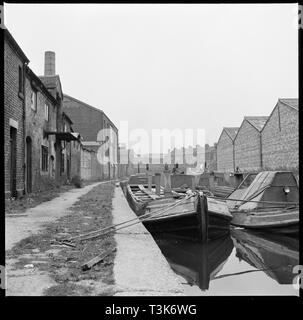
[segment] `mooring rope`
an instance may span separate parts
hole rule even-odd
[[[118,228],[115,227],[119,224],[109,227],[107,227],[108,231],[104,233],[100,233],[105,230],[100,230],[93,235],[86,237],[88,236],[85,236],[78,240],[80,240],[80,241],[84,240],[88,240],[102,236],[103,236],[112,232],[127,228],[134,225],[147,220],[152,217],[155,217],[160,215],[170,210],[186,200],[187,200],[194,195],[190,195],[190,196],[183,199],[179,202],[172,205],[170,205],[163,210],[155,212],[154,212],[147,218],[142,219],[142,216],[125,222],[124,223],[130,222],[134,220],[138,220],[134,222],[125,226],[121,226]]]
[[[224,198],[212,196],[207,197],[209,198],[221,200],[228,201],[245,202],[259,203],[270,204],[286,204],[295,205],[299,205],[299,202],[284,202],[266,201],[248,200],[237,199],[229,198]]]
[[[191,194],[172,204],[168,204],[163,210],[163,208],[154,212],[148,212],[141,216],[113,225],[97,230],[89,232],[88,233],[72,237],[68,239],[64,240],[65,241],[71,241],[82,238],[99,236],[101,232],[107,231],[111,231],[110,229],[114,229],[113,231],[119,230],[123,228],[118,228],[117,230],[117,227],[131,222],[136,221],[135,223],[123,227],[124,228],[131,226],[140,222],[143,222],[150,218],[157,216],[166,212],[177,206],[183,202],[184,202],[196,194]]]

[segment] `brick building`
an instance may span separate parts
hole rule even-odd
[[[62,118],[61,120],[63,128],[62,131],[64,132],[60,135],[65,135],[61,142],[61,165],[60,169],[61,181],[70,181],[73,177],[78,176],[80,177],[81,173],[81,137],[79,133],[75,133],[72,127],[73,123],[69,116],[64,112],[62,112]]]
[[[118,130],[111,120],[106,115],[103,111],[87,104],[79,100],[68,95],[64,95],[64,112],[70,116],[74,123],[74,127],[75,131],[79,132],[83,138],[82,144],[87,149],[94,151],[97,155],[96,163],[92,164],[96,166],[95,170],[100,176],[97,178],[104,179],[111,179],[117,177],[118,173],[117,167],[118,155]],[[105,153],[101,155],[100,148],[104,148]],[[108,129],[107,133],[102,133],[101,129]],[[100,169],[97,169],[98,165],[102,165]],[[108,135],[109,140],[106,139]]]
[[[25,163],[26,173],[25,177],[26,183],[26,192],[28,193],[46,189],[49,187],[50,183],[49,179],[55,179],[56,166],[55,137],[46,135],[46,131],[56,131],[57,123],[57,110],[58,106],[57,101],[46,88],[38,76],[28,67],[26,67],[25,88],[26,95],[25,102],[26,107],[25,126]]]
[[[234,140],[236,135],[239,128],[237,127],[224,127],[218,140],[217,147],[217,171],[222,172],[230,172],[235,171],[234,147]]]
[[[215,143],[214,146],[210,146],[207,144],[205,144],[205,161],[204,170],[207,172],[216,171],[217,169],[217,143]]]
[[[19,46],[8,30],[4,28],[4,163],[5,169],[4,173],[5,189],[5,197],[12,197],[23,194],[25,190],[25,179],[24,156],[25,152],[24,148],[25,136],[24,132],[25,102],[25,90],[24,86],[25,80],[25,68],[29,61],[29,60]]]
[[[78,140],[74,140],[70,142],[70,178],[73,179],[73,177],[78,176],[80,179],[81,177],[81,157],[82,149],[83,147],[81,142],[82,138],[78,133],[72,133],[75,134],[78,138]]]
[[[118,176],[119,177],[126,177],[133,174],[137,173],[137,166],[131,161],[134,157],[134,155],[133,150],[128,149],[124,143],[120,143],[119,145],[119,149],[118,153],[119,157]]]
[[[98,179],[100,175],[95,172],[93,172],[93,165],[94,157],[96,157],[95,152],[96,151],[89,149],[84,148],[86,147],[82,147],[81,150],[81,160],[80,175],[81,179],[87,180],[91,180]]]
[[[293,169],[297,170],[299,165],[299,143],[298,139],[299,135],[298,116],[298,99],[278,99],[277,103],[270,115],[261,132],[262,142],[262,156],[264,169],[275,169],[279,168],[288,169]]]
[[[52,127],[45,130],[45,135],[48,137],[52,136],[54,140],[55,158],[53,159],[55,162],[55,178],[57,182],[65,182],[72,178],[71,172],[72,154],[76,157],[74,161],[76,162],[72,169],[78,171],[80,160],[80,149],[78,145],[80,142],[80,136],[78,133],[74,133],[72,126],[73,122],[69,116],[69,115],[63,112],[63,94],[62,87],[59,75],[56,74],[55,53],[51,51],[45,51],[45,58],[44,75],[39,77],[47,89],[56,101],[57,102],[56,115],[57,119],[56,124],[56,128]],[[75,143],[71,144],[73,140]],[[77,156],[77,149],[79,153]]]
[[[257,171],[262,169],[262,152],[261,135],[261,131],[268,117],[264,116],[256,116],[254,117],[244,117],[241,125],[235,137],[234,142],[234,152],[235,168],[241,171]]]
[[[172,168],[175,164],[179,164],[178,165],[179,170],[183,172],[196,171],[201,171],[204,169],[205,163],[205,147],[199,146],[201,145],[196,145],[195,147],[189,146],[187,147],[175,148],[170,152],[171,156],[171,164]]]

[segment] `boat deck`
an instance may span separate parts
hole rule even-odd
[[[176,192],[173,193],[171,197],[168,197],[170,196],[164,194],[164,189],[161,185],[160,191],[160,195],[156,195],[156,189],[154,185],[152,185],[151,190],[148,190],[148,185],[140,184],[129,184],[130,189],[134,197],[137,201],[144,202],[148,202],[152,200],[167,199],[167,202],[171,202],[171,198],[177,198],[182,196],[183,195]]]

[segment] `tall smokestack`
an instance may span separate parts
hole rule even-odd
[[[55,52],[51,51],[46,51],[45,54],[45,58],[44,75],[47,76],[51,76],[55,75]]]

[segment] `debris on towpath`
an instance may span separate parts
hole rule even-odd
[[[7,259],[14,259],[13,269],[16,270],[24,269],[24,266],[32,264],[38,272],[47,273],[56,284],[51,286],[44,291],[44,295],[111,295],[114,289],[113,266],[116,245],[113,234],[109,234],[104,237],[83,243],[71,244],[60,240],[95,230],[97,228],[104,228],[112,225],[112,200],[116,183],[109,182],[97,186],[80,198],[78,202],[70,209],[70,214],[63,217],[53,223],[48,224],[39,234],[30,236],[16,244],[11,250],[7,252]]]

